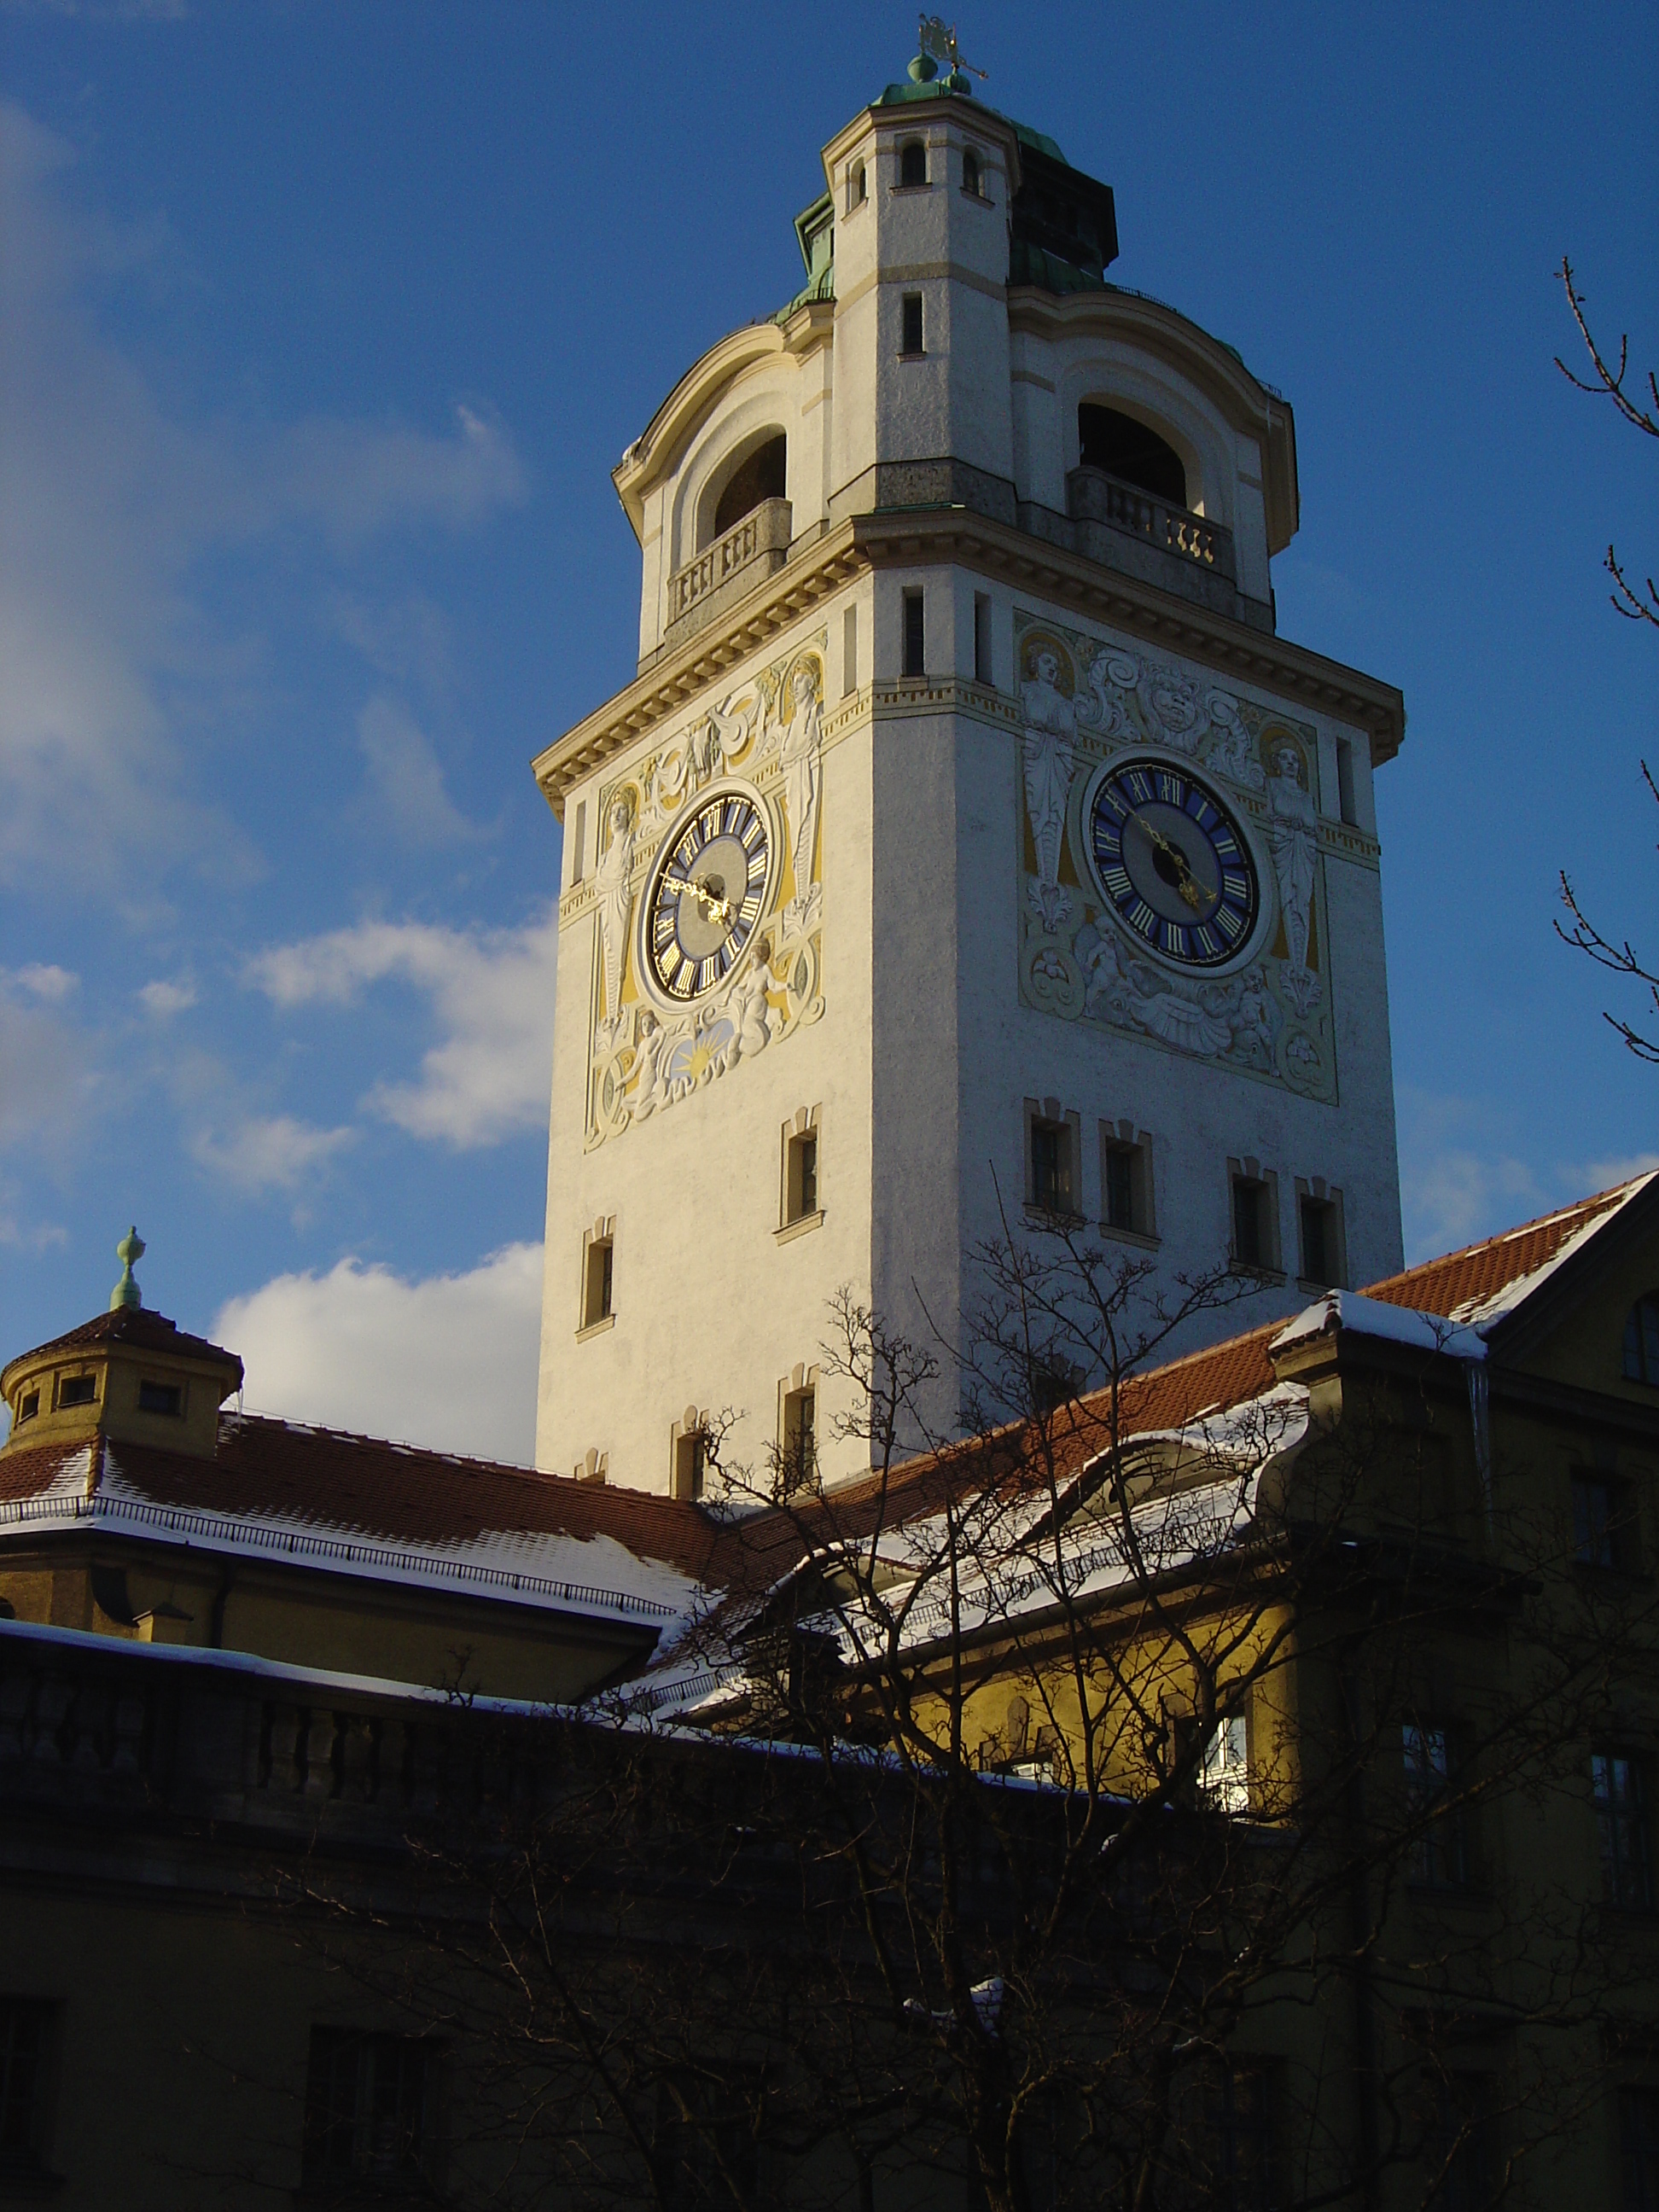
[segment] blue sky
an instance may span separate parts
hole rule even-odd
[[[130,1218],[152,1246],[140,1273],[151,1304],[244,1352],[250,1403],[460,1447],[526,1455],[531,1432],[558,836],[526,762],[632,672],[637,556],[608,471],[684,368],[725,330],[780,305],[800,282],[790,217],[823,188],[817,149],[913,51],[914,10],[866,3],[812,10],[555,8],[532,0],[0,3],[0,1352],[21,1350],[102,1306]],[[1553,268],[1570,252],[1601,329],[1659,358],[1650,216],[1659,112],[1659,19],[1650,6],[1368,9],[981,6],[959,29],[992,104],[1046,131],[1117,193],[1121,281],[1165,298],[1232,343],[1296,408],[1304,524],[1274,573],[1284,633],[1401,684],[1410,728],[1379,789],[1407,1249],[1416,1257],[1502,1226],[1659,1156],[1659,1087],[1599,1018],[1610,994],[1552,935],[1557,868],[1567,866],[1595,913],[1659,951],[1654,815],[1637,770],[1655,742],[1659,641],[1613,615],[1597,562],[1611,537],[1641,572],[1659,564],[1656,452],[1558,374],[1572,336]]]

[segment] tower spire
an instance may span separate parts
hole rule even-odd
[[[133,1224],[116,1247],[117,1256],[123,1261],[122,1275],[110,1295],[108,1310],[112,1312],[143,1308],[142,1294],[133,1273],[133,1263],[143,1256],[147,1248]]]

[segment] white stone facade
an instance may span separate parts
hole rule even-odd
[[[1073,1204],[1091,1224],[1103,1218],[1102,1124],[1145,1142],[1147,1216],[1121,1240],[1172,1273],[1224,1260],[1232,1227],[1231,1162],[1271,1190],[1279,1279],[1218,1326],[1237,1327],[1299,1305],[1297,1189],[1339,1194],[1345,1279],[1368,1282],[1402,1264],[1372,768],[1396,750],[1403,721],[1397,693],[1273,636],[1269,560],[1296,527],[1291,413],[1226,350],[1170,310],[1123,292],[1009,288],[1010,205],[1024,152],[1011,125],[960,95],[866,111],[825,149],[834,217],[834,294],[727,337],[684,377],[616,474],[643,549],[640,676],[536,763],[565,830],[537,1462],[664,1491],[686,1478],[680,1441],[710,1415],[739,1415],[727,1449],[757,1468],[783,1433],[787,1395],[815,1387],[819,1464],[830,1480],[860,1472],[868,1455],[836,1433],[839,1385],[814,1370],[838,1288],[913,1334],[959,1335],[978,1242],[998,1232],[999,1195],[1023,1231],[1032,1103],[1074,1130]],[[1203,973],[1133,941],[1108,909],[1084,814],[1109,764],[1133,757],[1197,775],[1238,826],[1259,891],[1249,933]],[[649,971],[653,888],[689,821],[726,793],[765,827],[755,926],[729,970],[678,1000]],[[1105,404],[1154,428],[1184,464],[1189,513],[1126,535],[1074,489],[1080,404]],[[735,471],[781,434],[787,507],[718,539],[715,509]],[[818,1149],[811,1218],[788,1220],[788,1133],[811,1128]],[[923,670],[906,674],[907,597],[921,594]],[[610,1311],[598,1314],[590,1254],[609,1240]],[[901,184],[902,148],[921,141],[928,182]],[[943,1380],[936,1415],[950,1423],[956,1383]]]

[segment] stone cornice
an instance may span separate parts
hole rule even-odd
[[[572,787],[866,569],[963,561],[1069,611],[1183,654],[1233,679],[1252,684],[1367,732],[1374,764],[1393,757],[1403,738],[1405,716],[1402,696],[1394,686],[962,507],[852,515],[799,550],[727,614],[668,653],[533,759],[532,769],[553,811],[562,821],[564,796]]]

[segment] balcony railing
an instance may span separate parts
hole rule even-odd
[[[1080,465],[1067,478],[1069,514],[1077,521],[1101,523],[1145,540],[1158,549],[1235,583],[1237,572],[1231,532],[1192,512],[1169,504],[1091,465]]]
[[[671,628],[688,617],[716,592],[754,567],[757,581],[762,563],[775,568],[787,556],[792,532],[792,508],[789,501],[776,497],[761,502],[712,545],[670,575],[668,588],[667,624]]]

